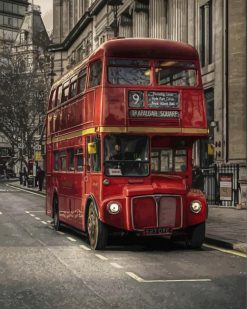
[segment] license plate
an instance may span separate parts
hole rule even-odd
[[[170,227],[156,227],[154,228],[145,228],[144,231],[144,235],[148,236],[155,235],[162,235],[171,234],[172,232],[172,228]]]

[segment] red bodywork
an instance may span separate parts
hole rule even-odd
[[[121,39],[106,42],[93,54],[85,61],[54,84],[51,94],[72,77],[77,75],[83,66],[86,70],[89,77],[89,65],[97,60],[102,60],[102,77],[101,84],[95,87],[88,87],[88,77],[86,83],[85,91],[57,106],[50,97],[49,107],[47,115],[47,200],[46,207],[48,215],[53,216],[53,201],[56,196],[59,202],[60,220],[85,232],[87,211],[90,201],[94,201],[101,221],[114,228],[141,233],[146,229],[156,227],[170,227],[171,231],[181,229],[204,222],[206,218],[206,202],[202,191],[191,190],[192,160],[192,150],[193,142],[207,135],[207,123],[203,89],[201,79],[198,55],[194,48],[185,44],[171,41],[152,39]],[[135,134],[148,136],[150,151],[154,148],[165,147],[177,148],[180,144],[187,149],[187,170],[178,172],[156,173],[150,172],[146,177],[109,177],[104,175],[104,136],[115,133],[120,134]],[[151,74],[151,83],[147,85],[113,85],[108,83],[107,76],[107,64],[110,57],[121,58],[149,59],[152,63],[157,60],[190,61],[194,63],[197,70],[197,83],[195,87],[162,86],[155,84],[153,68]],[[161,118],[129,117],[128,90],[139,90],[144,92],[144,110],[148,110],[147,99],[148,91],[169,91],[178,93],[180,103],[176,110],[180,116],[176,118]],[[61,151],[82,146],[84,154],[84,167],[82,171],[63,169],[54,170],[54,152]],[[102,156],[100,171],[95,172],[89,169],[88,163],[87,142],[95,136],[101,139],[101,152]],[[121,205],[120,213],[111,214],[106,206],[113,200]],[[196,200],[202,203],[202,209],[200,213],[193,213],[190,209],[191,202]]]

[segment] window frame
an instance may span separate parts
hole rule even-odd
[[[70,81],[68,80],[64,82],[62,88],[61,103],[62,104],[67,101],[68,101],[69,97]],[[67,92],[67,96],[65,95]]]
[[[119,86],[121,87],[125,85],[128,86],[148,86],[152,84],[152,60],[150,59],[144,59],[138,61],[144,61],[144,63],[142,64],[134,63],[134,61],[137,61],[137,59],[131,58],[123,58],[109,57],[107,63],[107,83],[112,86]],[[149,81],[147,84],[143,84],[123,83],[114,83],[110,82],[109,77],[109,68],[112,68],[110,67],[115,68],[113,67],[120,68],[133,68],[148,69],[150,70]],[[110,62],[114,60],[117,60],[119,61],[119,63],[116,61],[116,63],[112,63]],[[126,63],[125,65],[124,61],[126,61]],[[131,62],[131,61],[133,61],[133,65]],[[121,64],[121,61],[124,62]],[[129,64],[128,62],[129,60]],[[146,65],[145,63],[146,61]]]
[[[75,151],[75,171],[80,172],[84,172],[84,159],[85,159],[84,155],[84,151],[83,147],[78,147],[80,148],[76,148]],[[80,157],[82,157],[82,165],[80,165],[81,167],[81,169],[78,168],[78,157],[82,156]]]
[[[186,148],[172,148],[167,146],[163,147],[162,146],[158,147],[153,147],[151,148],[150,157],[150,172],[153,174],[161,174],[180,173],[186,173],[186,172],[188,168],[188,149]],[[166,150],[168,150],[172,152],[171,163],[172,161],[172,168],[164,171],[161,170],[161,152]],[[185,167],[182,171],[182,169],[178,170],[176,168],[176,158],[179,157],[183,157],[181,156],[185,157]],[[153,154],[154,152],[158,152],[158,170],[153,170],[152,166],[153,162]],[[185,154],[177,155],[177,151],[185,151]],[[169,163],[171,162],[168,162],[168,169],[169,167]]]
[[[68,99],[74,98],[77,94],[78,82],[78,77],[77,75],[73,75],[75,76],[71,77],[70,81],[69,92]],[[72,91],[73,86],[75,86],[75,88],[73,92]]]
[[[97,59],[95,60],[89,64],[89,72],[88,85],[88,89],[94,88],[99,86],[102,85],[102,80],[103,80],[102,76],[103,72],[103,66],[102,59]],[[100,77],[97,83],[96,84],[92,84],[92,82],[91,78],[93,75],[93,66],[97,64],[100,64],[99,71],[101,73],[96,75]]]
[[[81,93],[85,92],[87,81],[87,70],[86,68],[82,68],[78,74],[77,87],[77,94],[81,94]],[[82,81],[84,80],[83,86],[85,86],[82,89],[80,88],[81,82]]]
[[[74,172],[75,170],[75,149],[72,147],[71,147],[67,149],[67,170],[71,172]],[[71,158],[73,158],[73,162],[71,162]],[[73,156],[70,155],[73,154]],[[71,164],[72,163],[74,164]]]

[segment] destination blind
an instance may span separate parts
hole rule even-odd
[[[149,92],[148,93],[148,107],[153,108],[178,108],[179,106],[179,93],[177,92],[165,92],[151,91]]]
[[[152,110],[129,110],[129,116],[132,118],[179,118],[179,112],[177,111],[170,111]]]

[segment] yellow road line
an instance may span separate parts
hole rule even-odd
[[[238,256],[245,258],[247,258],[247,254],[240,252],[230,249],[225,249],[212,245],[203,244],[203,247],[214,249],[220,251],[224,253],[230,254]]]

